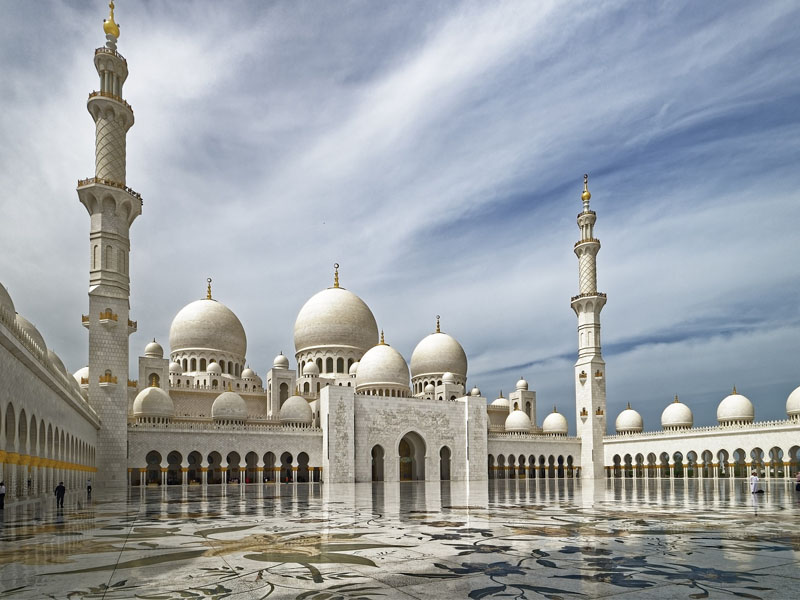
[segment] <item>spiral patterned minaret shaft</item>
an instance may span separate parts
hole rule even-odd
[[[89,284],[89,315],[82,320],[89,331],[89,403],[99,415],[102,424],[98,434],[95,485],[121,488],[127,484],[127,426],[129,347],[128,336],[136,330],[136,325],[129,317],[129,254],[130,250],[129,231],[131,225],[142,209],[141,196],[126,186],[126,135],[134,121],[133,110],[122,97],[122,88],[128,74],[127,61],[115,50],[120,29],[114,21],[114,5],[111,1],[109,18],[104,22],[107,44],[95,51],[94,64],[100,79],[100,89],[90,94],[86,106],[96,125],[95,176],[78,181],[78,197],[90,215]]]
[[[606,302],[606,294],[597,291],[596,257],[600,248],[600,241],[594,237],[594,225],[596,221],[596,213],[590,209],[591,194],[588,189],[588,175],[584,175],[584,189],[582,195],[583,209],[576,219],[582,236],[573,248],[579,261],[579,294],[571,299],[571,305],[578,318],[578,358],[575,365],[576,411],[577,434],[581,441],[581,476],[585,478],[604,478],[603,437],[606,431],[606,382],[605,363],[602,357],[600,335],[600,314]]]

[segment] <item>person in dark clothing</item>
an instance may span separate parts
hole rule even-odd
[[[4,504],[6,492],[6,485],[5,487],[4,481],[0,481],[0,509],[4,509]]]
[[[57,503],[57,507],[63,508],[64,502],[64,498],[66,491],[66,489],[63,482],[59,482],[58,486],[56,487],[54,491]]]

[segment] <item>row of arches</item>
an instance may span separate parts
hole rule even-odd
[[[0,460],[2,471],[0,478],[5,483],[7,490],[7,499],[36,495],[44,491],[52,490],[59,481],[64,481],[67,488],[83,487],[85,480],[95,469],[95,447],[57,424],[47,421],[10,402],[0,412]]]
[[[488,459],[488,475],[490,479],[546,478],[571,478],[579,476],[579,467],[575,466],[573,456],[550,455],[546,458],[543,454],[538,457],[531,455],[527,456],[523,455],[516,456],[512,454],[507,455],[501,454],[495,455],[489,454]]]
[[[424,393],[425,387],[429,384],[436,386],[441,386],[443,382],[441,378],[434,378],[430,379],[426,378],[425,379],[413,381],[412,386],[415,394],[419,394]],[[455,384],[464,386],[465,382],[459,377],[455,375]]]
[[[427,449],[425,441],[420,434],[412,431],[402,437],[391,459],[397,461],[398,471],[398,477],[400,481],[424,481],[426,477],[425,465]],[[387,456],[384,447],[377,443],[371,450],[371,478],[372,482],[384,481]],[[445,445],[440,448],[438,453],[440,480],[451,480],[451,449]]]
[[[241,377],[241,367],[240,363],[229,360],[219,360],[215,357],[206,358],[206,357],[191,356],[189,357],[177,357],[175,362],[179,362],[184,373],[191,372],[206,372],[208,368],[212,363],[216,363],[220,366],[222,373],[237,377]]]
[[[332,357],[328,357],[323,360],[322,356],[315,359],[317,360],[302,360],[300,363],[300,370],[299,374],[303,375],[305,365],[311,362],[315,362],[320,374],[347,374],[355,361],[354,357],[345,359],[341,357],[335,359]]]
[[[177,451],[173,451],[163,454],[156,450],[150,450],[145,457],[145,466],[129,468],[131,486],[156,485],[210,485],[271,482],[296,483],[320,482],[322,467],[310,465],[310,458],[307,452],[299,452],[296,457],[290,452],[275,453],[270,451],[262,454],[250,451],[243,455],[236,451],[224,453],[213,451],[205,455],[196,450],[184,455]]]
[[[772,447],[765,451],[758,446],[748,451],[740,447],[730,451],[723,449],[714,453],[710,450],[667,453],[669,452],[641,454],[615,454],[612,459],[612,465],[606,466],[606,477],[657,478],[704,478],[727,477],[747,477],[755,469],[761,477],[790,479],[796,475],[800,466],[800,446],[796,445],[785,450],[777,446]]]
[[[120,273],[127,274],[127,254],[124,249],[119,249],[116,253],[116,262],[114,258],[115,251],[112,245],[106,245],[102,260],[102,267],[100,257],[100,246],[94,243],[92,253],[92,270],[97,270],[101,269],[108,270],[115,270]]]

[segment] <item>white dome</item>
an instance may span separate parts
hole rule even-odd
[[[453,373],[449,372],[445,372],[442,377],[442,382],[445,384],[455,384],[455,377]]]
[[[52,349],[48,349],[47,351],[49,363],[54,366],[58,371],[66,377],[69,375],[63,363],[56,353]]]
[[[481,392],[479,388],[477,386],[473,387],[469,395],[478,397],[481,396]]]
[[[640,413],[630,407],[630,403],[628,403],[627,408],[620,413],[616,419],[615,426],[617,433],[640,433],[643,429],[643,421]]]
[[[737,393],[735,386],[732,394],[724,398],[717,407],[717,418],[719,423],[753,422],[754,418],[754,408],[752,402],[744,396]]]
[[[317,365],[313,361],[309,361],[304,365],[303,370],[303,376],[319,376],[319,369]]]
[[[273,362],[273,369],[289,369],[289,359],[281,353],[276,356]]]
[[[234,313],[222,303],[211,299],[202,299],[189,304],[179,311],[172,322],[169,335],[170,348],[172,353],[182,350],[208,350],[230,354],[243,361],[246,354],[247,343],[244,328]]]
[[[693,426],[693,415],[691,409],[685,404],[679,401],[677,395],[674,401],[666,407],[662,413],[661,418],[662,428],[667,429],[690,428]]]
[[[568,424],[566,418],[554,408],[553,412],[548,415],[544,420],[542,426],[542,431],[544,434],[557,435],[567,435],[568,431]]]
[[[16,318],[16,322],[22,329],[26,333],[33,339],[36,344],[38,344],[43,352],[48,351],[43,337],[33,324],[26,319],[21,315],[17,313]]]
[[[218,362],[210,362],[207,367],[207,373],[221,375],[222,373],[222,369]]]
[[[531,429],[531,420],[525,412],[520,410],[514,410],[507,416],[505,423],[505,429],[508,432],[523,433],[529,433]]]
[[[256,374],[251,368],[247,367],[242,371],[241,376],[241,378],[247,380],[254,379],[258,378]]]
[[[4,286],[0,282],[0,306],[4,307],[8,310],[11,315],[15,315],[15,308],[12,300],[8,292]]]
[[[349,375],[354,376],[357,374],[358,369],[359,365],[359,361],[356,361],[350,366],[349,371]]]
[[[364,353],[378,342],[378,328],[374,317],[368,306],[357,296],[344,288],[334,287],[320,291],[310,298],[300,310],[294,325],[294,342],[297,353],[316,348],[342,348],[351,349]]]
[[[449,372],[465,381],[467,374],[467,357],[461,345],[450,335],[440,332],[435,332],[422,339],[413,351],[411,359],[411,374],[413,378],[428,375],[438,375]]]
[[[429,383],[425,386],[424,391],[426,393],[431,394],[435,393],[435,386],[431,383]]]
[[[154,338],[153,341],[147,344],[144,351],[144,356],[152,358],[163,358],[164,353],[162,347]]]
[[[524,378],[519,378],[521,379],[517,381],[516,386],[516,390],[519,391],[525,391],[529,390],[528,383]]]
[[[168,393],[159,387],[152,386],[144,389],[137,395],[133,403],[133,415],[137,417],[151,417],[170,418],[174,416],[174,404]]]
[[[491,406],[506,407],[510,406],[509,405],[508,399],[502,396],[502,392],[501,391],[501,395],[491,403]]]
[[[179,363],[175,362],[171,362],[169,365],[169,373],[172,374],[182,374],[183,372],[182,367]]]
[[[304,397],[294,395],[288,398],[281,407],[279,415],[281,423],[287,423],[310,424],[313,418],[313,412],[311,407]]]
[[[212,418],[216,420],[235,420],[244,421],[247,417],[247,410],[245,401],[240,395],[232,391],[226,391],[219,395],[214,401],[212,405]]]
[[[399,352],[387,344],[378,344],[366,352],[359,362],[359,366],[356,376],[356,389],[366,386],[379,386],[384,385],[395,386],[402,386],[407,389],[409,385],[409,371],[405,360]]]
[[[790,393],[787,399],[786,406],[787,417],[794,418],[800,417],[800,386]]]

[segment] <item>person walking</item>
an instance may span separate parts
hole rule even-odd
[[[91,479],[87,479],[87,499],[91,499],[92,492],[92,488]]]
[[[54,490],[58,508],[63,508],[64,502],[64,498],[66,490],[62,480]]]
[[[6,487],[4,483],[4,481],[0,481],[0,510],[4,509],[4,504],[6,492]]]
[[[754,470],[751,475],[750,480],[750,489],[752,494],[759,493],[759,479],[756,471]]]

